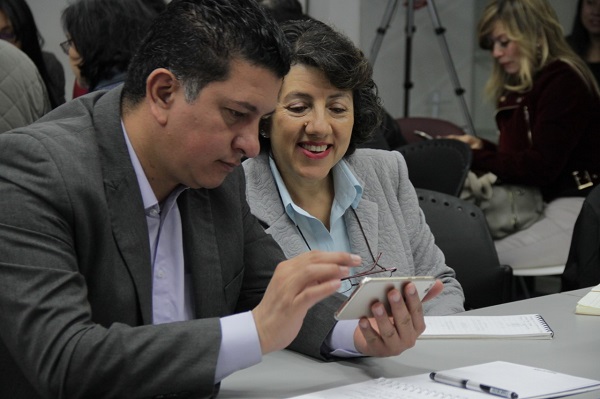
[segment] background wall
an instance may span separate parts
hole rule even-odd
[[[414,23],[416,30],[413,36],[413,49],[410,62],[413,87],[409,92],[409,116],[434,116],[450,120],[466,128],[467,124],[459,96],[455,95],[455,86],[439,42],[440,36],[435,34],[436,23],[445,28],[445,38],[460,87],[465,88],[464,100],[476,131],[481,136],[493,138],[495,130],[492,106],[483,101],[482,90],[490,70],[491,58],[488,52],[484,52],[477,48],[475,37],[475,25],[487,0],[431,0],[435,6],[437,18],[433,18],[429,10],[425,8],[414,12]],[[385,0],[300,0],[309,14],[333,25],[347,34],[369,56],[379,28],[385,20],[390,20],[389,30],[383,36],[374,66],[375,79],[386,108],[394,117],[404,116],[405,75],[406,11],[403,0],[398,0],[397,10],[391,16],[385,12],[396,2]],[[72,95],[73,75],[68,64],[68,57],[60,50],[59,43],[66,40],[60,22],[61,11],[67,6],[69,0],[28,0],[39,28],[46,41],[45,49],[54,52],[65,67],[67,99]],[[557,12],[566,32],[570,31],[577,0],[549,0]]]
[[[57,57],[62,63],[65,70],[66,86],[65,94],[68,101],[71,98],[74,81],[74,77],[69,66],[68,58],[61,49],[59,44],[67,39],[63,33],[60,19],[62,11],[68,5],[68,0],[26,0],[33,13],[37,27],[45,41],[44,50],[55,53]]]

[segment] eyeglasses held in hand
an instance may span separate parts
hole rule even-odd
[[[397,270],[397,267],[389,268],[385,268],[378,264],[379,260],[383,253],[379,253],[376,259],[375,258],[373,263],[369,269],[360,273],[349,276],[341,279],[342,281],[351,279],[358,278],[374,274],[385,272],[393,272]]]
[[[397,269],[396,267],[388,268],[382,266],[378,263],[383,253],[378,254],[377,259],[375,257],[368,240],[361,222],[354,208],[350,207],[358,223],[361,232],[365,240],[369,252],[373,260],[373,263],[369,269],[365,271],[343,278],[341,280],[348,283],[341,285],[349,288],[337,292],[344,293],[344,294],[355,288],[359,283],[358,279],[365,276],[382,273],[390,273],[390,278]],[[295,225],[298,231],[305,243],[308,249],[312,249],[299,226]]]
[[[345,293],[355,288],[359,283],[358,279],[370,275],[382,273],[386,272],[390,274],[389,278],[393,275],[391,274],[397,270],[397,267],[387,268],[382,266],[378,263],[383,253],[379,253],[375,259],[371,267],[367,270],[347,277],[340,279],[343,281],[348,281],[351,285],[344,291],[341,293]]]

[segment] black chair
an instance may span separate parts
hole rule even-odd
[[[505,265],[500,265],[496,250],[483,213],[477,206],[454,196],[424,189],[416,189],[420,204],[437,245],[445,255],[447,265],[455,270],[457,279],[462,285],[465,295],[465,310],[474,309],[503,303],[511,301],[513,292],[512,267]]]
[[[600,186],[596,186],[587,196],[575,224],[569,253],[565,268],[561,277],[561,291],[565,291],[588,287],[600,284]]]
[[[434,139],[405,145],[397,148],[405,158],[407,164],[410,180],[415,187],[459,196],[471,166],[472,152],[468,145],[458,140],[444,139]]]

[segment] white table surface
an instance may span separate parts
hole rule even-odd
[[[393,358],[364,358],[331,362],[323,362],[289,351],[280,351],[265,356],[262,363],[227,377],[222,383],[219,398],[286,398],[380,377],[393,378],[500,360],[540,367],[565,373],[600,380],[600,316],[575,315],[574,311],[577,300],[590,291],[586,289],[534,298],[466,312],[471,315],[500,315],[534,313],[540,313],[555,333],[552,340],[469,339],[465,340],[419,340],[415,347]],[[580,399],[599,399],[600,393],[595,392],[571,396]]]

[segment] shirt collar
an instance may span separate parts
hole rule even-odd
[[[158,201],[154,193],[144,172],[138,157],[130,141],[126,129],[122,120],[121,124],[127,147],[130,158],[135,172],[142,197],[144,208],[147,212],[152,210],[161,211]],[[184,191],[187,187],[179,186],[170,193],[165,203],[168,209],[167,210],[171,208],[179,194]]]
[[[362,197],[363,188],[352,172],[344,159],[341,159],[332,169],[334,184],[335,196],[332,208],[332,220],[340,216],[350,207],[356,209]],[[277,186],[285,211],[292,221],[297,225],[296,215],[301,215],[305,217],[312,217],[305,211],[294,203],[272,157],[269,157],[270,168]]]
[[[335,200],[339,202],[344,208],[344,210],[352,206],[353,209],[356,209],[362,197],[363,191],[363,187],[353,173],[344,159],[341,159],[332,169],[334,178]]]

